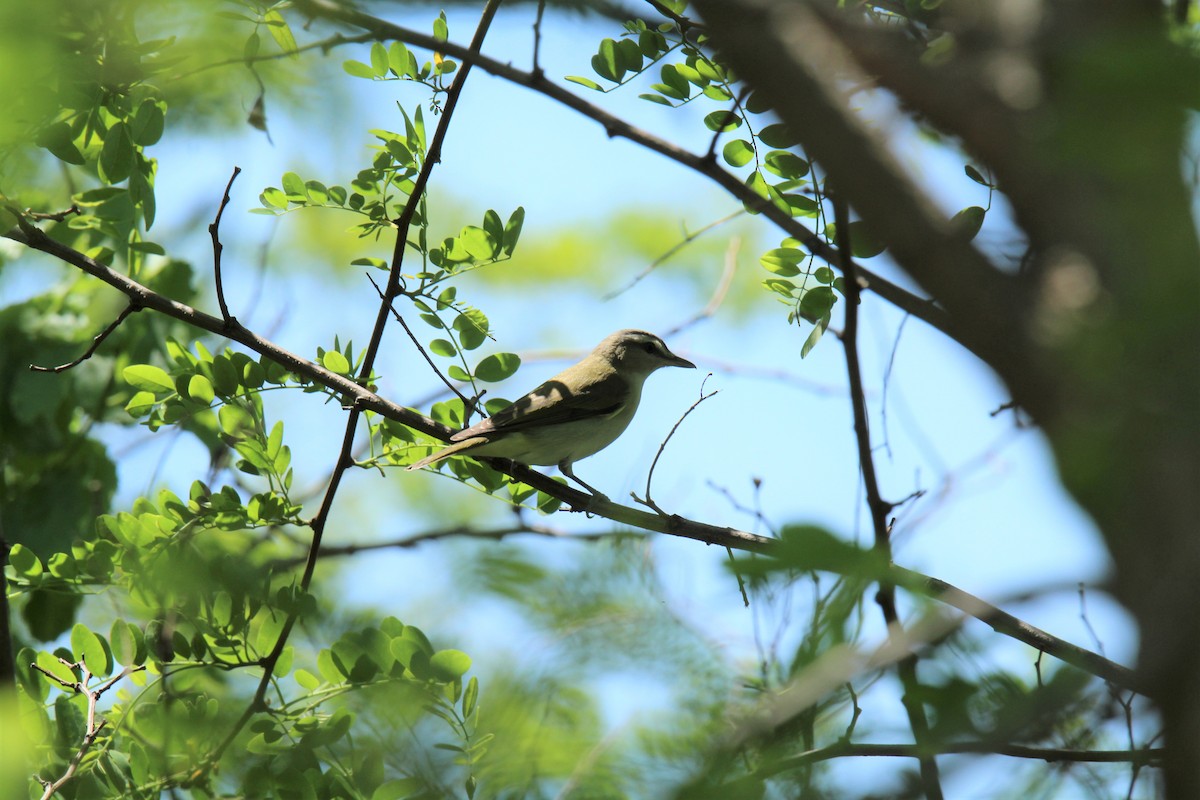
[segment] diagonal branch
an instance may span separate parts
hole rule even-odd
[[[355,404],[429,435],[446,439],[453,431],[435,421],[381,397],[353,381],[293,353],[241,326],[227,332],[223,320],[166,297],[53,239],[34,226],[4,234],[9,239],[56,257],[121,291],[143,307],[218,335],[222,335],[306,378],[350,399]],[[749,552],[770,553],[775,540],[738,529],[707,524],[675,515],[665,517],[601,499],[576,490],[537,471],[504,459],[489,459],[489,466],[542,492],[589,513],[623,525]],[[982,621],[1002,633],[1123,688],[1145,694],[1145,690],[1126,667],[1071,644],[1018,619],[976,597],[938,579],[892,565],[896,583],[911,591],[946,603]]]
[[[731,60],[731,65],[762,93],[803,145],[905,270],[925,288],[948,313],[952,336],[1005,375],[1022,370],[1032,379],[1047,380],[1036,372],[1023,320],[1030,312],[1025,289],[1018,281],[997,269],[966,237],[958,234],[925,194],[916,187],[890,153],[881,131],[873,130],[849,109],[836,81],[860,74],[818,15],[805,3],[775,3],[770,0],[698,0],[697,7],[712,27],[713,40]],[[858,267],[870,286],[875,281]],[[959,318],[970,320],[970,325],[957,324]]]
[[[773,204],[760,197],[737,177],[721,168],[713,157],[695,154],[647,132],[545,79],[543,75],[524,71],[451,42],[437,41],[431,36],[387,21],[328,0],[297,0],[294,5],[300,12],[313,17],[339,22],[374,33],[379,40],[393,39],[445,53],[512,83],[531,89],[601,124],[609,136],[627,139],[667,158],[710,179],[739,201],[771,220],[790,236],[803,243],[816,256],[837,269],[841,261],[835,248],[804,225]],[[859,273],[866,281],[870,290],[888,302],[922,320],[972,350],[973,346],[960,336],[953,321],[934,301],[918,296],[859,265]],[[348,37],[348,41],[362,38]]]
[[[396,223],[397,235],[387,293],[381,300],[376,322],[370,342],[364,354],[359,381],[365,384],[371,375],[391,308],[391,300],[399,291],[402,259],[407,243],[409,226],[421,201],[433,167],[440,159],[441,146],[463,87],[470,71],[467,63],[457,74],[448,93],[444,109],[430,147],[400,219]],[[319,557],[322,540],[344,472],[354,464],[353,445],[364,404],[354,401],[350,406],[340,452],[319,510],[310,524],[312,537],[298,589],[305,593],[310,586]],[[226,737],[207,759],[209,767],[218,763],[223,753],[253,716],[264,708],[266,693],[270,685],[275,667],[284,651],[300,612],[298,607],[288,615],[270,652],[262,660],[263,674],[252,700]],[[496,13],[500,0],[489,0],[481,16],[472,45],[473,50],[478,51]],[[222,302],[222,310],[226,320],[230,319]],[[212,234],[216,243],[215,222]],[[227,193],[222,208],[228,199]]]

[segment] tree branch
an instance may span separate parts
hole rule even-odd
[[[115,288],[143,306],[206,331],[226,337],[335,392],[345,395],[354,403],[431,436],[447,439],[453,431],[422,415],[383,398],[347,378],[300,357],[240,326],[226,332],[223,320],[168,298],[51,238],[33,226],[8,232],[7,238],[61,259]],[[743,551],[769,553],[775,540],[737,529],[712,525],[674,515],[666,517],[617,504],[576,490],[537,471],[505,459],[488,459],[489,466],[565,503],[619,524]],[[1004,612],[940,580],[893,565],[897,583],[912,591],[946,602],[992,626],[995,630],[1057,657],[1118,686],[1138,692],[1145,691],[1126,668],[1059,639]]]
[[[765,216],[831,266],[839,267],[840,261],[835,249],[812,231],[773,204],[758,196],[737,177],[720,168],[714,159],[692,153],[636,127],[537,74],[524,71],[469,50],[455,43],[438,41],[430,36],[326,0],[297,0],[295,8],[308,16],[339,22],[372,32],[381,40],[397,40],[454,56],[465,64],[472,63],[489,73],[542,94],[601,124],[609,136],[627,139],[709,178],[735,198]],[[952,320],[931,300],[922,298],[860,266],[859,272],[867,282],[870,291],[972,349],[958,334]]]
[[[46,367],[33,364],[28,365],[31,371],[49,373],[60,373],[75,367],[92,357],[100,346],[120,325],[131,314],[141,310],[141,306],[131,301],[113,321],[94,337],[92,343],[82,355],[72,361],[53,367]]]
[[[219,239],[219,228],[223,213],[230,200],[230,191],[233,183],[241,171],[240,167],[235,166],[225,189],[213,222],[208,226],[213,248],[213,261],[215,288],[218,302],[223,320],[230,325],[236,324],[236,320],[230,315],[225,299],[221,269],[221,259],[223,247]]]
[[[845,355],[858,454],[874,535],[873,549],[881,555],[885,563],[892,564],[892,553],[888,516],[894,506],[882,499],[874,465],[864,389],[857,348],[858,326],[858,308],[861,301],[861,292],[855,266],[849,255],[852,251],[848,206],[838,187],[832,195],[836,227],[836,238],[839,252],[846,256],[843,261],[845,306],[845,328],[841,338]],[[929,725],[922,700],[915,652],[897,661],[897,671],[904,690],[902,700],[916,744],[923,748],[930,745]],[[890,636],[902,630],[895,602],[895,584],[888,579],[880,582],[876,600],[881,609]],[[943,796],[936,758],[923,754],[919,759],[922,780],[927,800],[937,800]]]

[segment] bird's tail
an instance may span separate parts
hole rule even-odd
[[[468,439],[455,443],[420,460],[406,467],[406,471],[413,471],[418,470],[461,452],[475,447],[488,441],[485,437],[473,437]]]

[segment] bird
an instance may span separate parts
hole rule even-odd
[[[454,455],[507,458],[526,465],[557,466],[564,475],[600,498],[605,496],[573,473],[573,464],[604,449],[622,434],[635,415],[646,378],[660,368],[670,366],[695,369],[695,364],[671,352],[661,338],[644,330],[622,329],[604,338],[589,355],[489,417],[450,436],[450,445],[406,467],[407,471],[418,470]]]

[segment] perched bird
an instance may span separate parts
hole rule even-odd
[[[572,463],[597,453],[617,439],[628,426],[637,410],[644,382],[653,371],[668,366],[695,368],[693,363],[672,353],[658,336],[641,330],[621,330],[606,337],[587,357],[553,377],[492,416],[453,435],[447,447],[407,467],[410,472],[454,455],[508,458],[527,465],[557,465],[563,474],[598,496],[604,495],[573,474]]]

